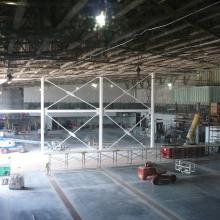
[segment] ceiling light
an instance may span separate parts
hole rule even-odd
[[[112,88],[115,86],[112,84],[109,86]]]
[[[169,89],[171,90],[172,88],[172,83],[170,82],[167,84]]]
[[[92,87],[97,88],[98,85],[96,83],[92,83],[91,85]]]
[[[96,25],[101,28],[105,26],[105,23],[106,17],[103,11],[101,11],[100,15],[96,16]]]
[[[9,2],[5,2],[5,4],[10,5],[17,5],[17,3],[16,2],[12,2],[8,1]]]

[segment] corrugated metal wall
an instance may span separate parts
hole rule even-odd
[[[220,68],[217,68],[215,69],[202,71],[198,71],[197,78],[197,85],[200,86],[204,85],[205,86],[213,86],[220,85]]]
[[[172,102],[180,104],[194,104],[198,103],[205,104],[209,105],[209,103],[214,102],[220,102],[220,87],[216,86],[203,86],[201,87],[192,87],[174,88],[172,91]]]
[[[156,86],[155,89],[155,103],[157,104],[161,104],[165,103],[170,104],[172,103],[172,90],[171,90],[166,86],[167,87]]]
[[[220,87],[214,86],[216,87],[210,87],[210,102],[220,102]]]

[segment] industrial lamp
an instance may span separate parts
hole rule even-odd
[[[13,78],[12,74],[11,73],[7,73],[7,83],[10,84],[11,84],[11,82]]]
[[[167,83],[167,85],[170,91],[171,89],[172,91],[172,86],[173,86],[172,82],[168,82],[170,83]]]
[[[96,25],[101,28],[105,26],[106,20],[106,16],[104,12],[102,10],[100,14],[101,15],[96,16]]]

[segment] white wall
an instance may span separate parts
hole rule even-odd
[[[91,84],[82,88],[75,92],[75,94],[86,101],[88,101],[91,103],[97,103],[99,98],[99,87],[95,88],[91,86]],[[49,86],[45,85],[45,102],[54,102],[66,95],[66,93],[60,89],[55,87],[56,86]],[[108,103],[112,101],[118,96],[123,93],[120,89],[115,86],[113,87],[110,86],[110,83],[104,83],[104,103]],[[25,87],[24,90],[24,101],[25,103],[30,102],[40,102],[40,88],[38,87]],[[135,100],[125,94],[123,97],[116,101],[119,103],[130,103],[135,102]],[[62,85],[61,87],[66,90],[69,91],[73,91],[76,87],[80,87],[82,85]],[[80,102],[77,98],[69,97],[65,99],[61,102],[74,102],[72,103]],[[121,83],[120,86],[121,87],[126,90],[125,84]],[[134,90],[129,93],[134,94]]]
[[[23,107],[23,103],[22,90],[18,88],[5,88],[0,90],[0,108],[3,109],[21,109]]]
[[[79,90],[75,94],[86,101],[88,101],[91,103],[97,103],[99,96],[99,87],[96,88],[92,87],[90,82],[90,84]],[[166,86],[157,85],[155,89],[155,103],[171,103],[172,91]],[[45,102],[54,102],[60,98],[61,98],[67,94],[60,89],[46,83],[45,84]],[[115,86],[111,88],[111,84],[104,81],[104,102],[109,103],[113,101],[116,97],[123,93],[121,90]],[[40,102],[40,87],[24,87],[24,103],[33,102]],[[136,98],[138,98],[141,102],[145,103],[149,102],[148,97],[150,98],[150,89],[145,89],[137,88],[130,91],[130,94],[134,95],[136,92]],[[125,95],[116,102],[118,103],[132,103],[137,102],[131,98],[127,95]],[[61,87],[68,91],[73,91],[77,87],[79,87],[83,85],[76,84],[78,85],[61,85]],[[81,102],[74,97],[69,97],[61,102],[71,102],[76,103]],[[125,90],[127,89],[124,83],[116,83]],[[96,82],[98,86],[98,81]]]
[[[161,86],[156,85],[155,88],[155,103],[160,104],[172,103],[171,96],[172,98],[172,90],[168,90],[170,89],[166,86]],[[136,97],[142,102],[146,103],[150,103],[151,94],[150,93],[150,88],[146,89],[147,88],[143,89],[138,88],[136,94],[137,94]]]
[[[175,115],[169,114],[164,114],[156,113],[155,115],[156,121],[160,122],[164,122],[163,123],[165,127],[165,129],[170,128],[168,127],[172,126],[174,127],[175,125],[175,121],[174,121],[176,117]],[[160,120],[161,119],[163,120]]]

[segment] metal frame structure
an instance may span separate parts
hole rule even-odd
[[[146,108],[141,110],[135,109],[136,110],[127,109],[129,110],[123,109],[124,112],[130,111],[128,112],[139,112],[148,111],[149,107],[145,104],[129,93],[132,89],[136,87],[139,83],[143,82],[148,76],[138,82],[126,91],[111,80],[102,76],[95,78],[84,84],[80,87],[72,91],[68,91],[48,80],[45,81],[66,93],[62,98],[61,98],[56,101],[46,108],[42,107],[45,105],[41,104],[42,109],[41,110],[41,117],[48,117],[56,123],[66,131],[70,135],[59,144],[62,144],[70,138],[72,137],[84,144],[88,148],[92,148],[79,138],[76,134],[79,130],[92,120],[94,117],[99,116],[99,139],[98,150],[103,150],[103,117],[105,116],[121,129],[125,133],[109,147],[109,149],[114,147],[122,138],[128,135],[132,138],[143,147],[145,147],[140,141],[131,134],[131,131],[144,119],[142,119],[131,128],[128,130],[125,129],[109,116],[107,112],[119,112],[122,110],[114,109],[108,109],[108,107],[119,99],[126,94],[131,97],[136,101],[142,104]],[[72,132],[67,129],[63,126],[50,115],[50,113],[64,113],[67,112],[77,112],[81,113],[84,112],[90,113],[94,113],[94,115],[77,129],[76,131]],[[97,79],[99,79],[99,108],[96,108],[95,106],[76,95],[75,92]],[[57,110],[51,110],[50,108],[61,101],[69,96],[73,97],[89,105],[93,109],[65,110],[67,111],[61,109]],[[103,104],[103,81],[105,79],[123,92],[111,102],[104,107]],[[43,101],[44,91],[44,85],[41,85],[41,101]],[[151,115],[155,116],[152,111],[154,104],[151,104]],[[42,125],[41,130],[41,137],[44,133],[44,128]],[[154,74],[152,77],[152,83],[154,83]],[[154,125],[152,126],[152,130],[154,130]],[[44,121],[42,118],[42,124]],[[43,137],[41,140],[44,141]],[[42,79],[43,84],[44,79]],[[41,142],[42,145],[45,144]],[[153,144],[150,145],[153,147]]]
[[[84,168],[97,167],[97,168],[105,166],[112,166],[114,167],[126,165],[135,165],[144,164],[148,159],[152,160],[150,161],[158,159],[155,156],[155,149],[149,148],[139,148],[135,148],[117,149],[110,149],[79,151],[68,151],[46,152],[46,155],[48,155],[48,161],[50,165],[50,168],[57,170],[69,169],[80,168]],[[57,164],[58,162],[58,166],[56,166]]]
[[[59,145],[61,145],[65,142],[72,137],[76,139],[82,143],[89,151],[85,151],[85,148],[78,153],[82,154],[82,159],[85,165],[85,159],[89,153],[96,154],[96,156],[92,156],[101,166],[101,158],[106,157],[112,159],[113,165],[117,163],[117,159],[119,155],[127,159],[127,161],[132,161],[133,156],[135,155],[138,157],[141,155],[138,153],[133,153],[138,150],[144,151],[148,148],[144,145],[130,132],[139,125],[144,118],[143,118],[131,128],[127,130],[124,128],[111,117],[107,114],[114,112],[149,112],[150,107],[143,103],[137,98],[129,93],[130,91],[145,80],[149,75],[148,75],[127,90],[122,88],[111,80],[105,77],[101,76],[95,78],[87,82],[78,88],[72,91],[66,90],[47,79],[43,77],[41,79],[41,106],[40,110],[1,110],[0,112],[7,113],[39,113],[41,118],[41,152],[49,155],[49,157],[56,154],[68,155],[66,156],[68,159],[70,154],[77,154],[73,151],[65,152],[45,152],[45,140],[44,136],[45,132],[45,117],[48,117],[56,123],[61,127],[68,133],[68,137],[63,140]],[[74,132],[70,131],[60,124],[58,121],[54,119],[52,115],[60,113],[91,113],[95,114],[91,117]],[[94,149],[78,137],[77,137],[76,133],[96,116],[100,117],[99,118],[99,136],[98,149]],[[105,116],[121,129],[124,133],[121,137],[108,147],[104,147],[103,140],[103,117]],[[99,108],[96,108],[95,106],[76,95],[75,92],[84,87],[92,82],[97,79],[99,79]],[[51,107],[68,97],[69,96],[73,97],[90,106],[93,109],[57,109],[51,109]],[[137,102],[143,105],[145,109],[109,109],[109,106],[118,100],[125,95],[127,95],[134,99]],[[45,86],[45,82],[46,82],[65,92],[65,95],[47,107],[45,107],[44,102],[45,92],[44,88]],[[122,91],[122,93],[111,102],[105,106],[103,106],[103,82],[104,78],[106,80]],[[154,149],[154,72],[151,74],[151,142],[150,147]],[[137,150],[134,146],[128,149],[122,149],[117,145],[121,139],[125,137],[127,135],[134,139],[141,147]],[[144,156],[143,152],[140,157],[143,161]],[[126,152],[126,156],[119,152]],[[106,155],[110,153],[112,156]]]
[[[147,78],[148,76],[138,82],[130,88],[126,90],[122,88],[111,80],[105,77],[101,76],[89,81],[83,85],[79,88],[71,92],[66,90],[51,82],[48,79],[47,82],[60,89],[66,93],[66,95],[55,102],[45,109],[45,116],[48,117],[69,133],[69,136],[60,143],[60,145],[67,141],[71,137],[75,138],[79,141],[85,145],[87,150],[83,149],[77,152],[73,150],[68,151],[50,152],[45,152],[49,157],[50,164],[54,158],[59,158],[58,160],[63,162],[65,168],[69,168],[69,165],[73,159],[81,160],[82,167],[86,167],[86,164],[89,160],[95,162],[97,167],[102,167],[103,161],[107,160],[109,164],[116,166],[118,165],[118,161],[123,160],[128,161],[123,164],[134,164],[134,158],[138,158],[138,163],[142,163],[147,157],[147,150],[154,148],[154,81],[155,77],[153,72],[151,78],[151,136],[151,141],[150,148],[148,148],[141,143],[131,132],[144,118],[143,118],[131,128],[127,130],[125,129],[112,118],[107,114],[110,112],[148,112],[150,108],[146,104],[142,103],[139,99],[130,94],[130,91]],[[67,129],[54,119],[50,115],[50,113],[60,113],[70,112],[89,113],[94,113],[94,115],[77,129],[76,131],[72,132]],[[96,116],[100,117],[99,118],[99,134],[98,149],[93,149],[78,137],[76,136],[76,132],[78,131],[88,123]],[[97,108],[91,104],[77,96],[75,93],[78,90],[82,88],[95,80],[95,79],[99,79],[99,108]],[[125,133],[108,147],[104,147],[103,138],[103,117],[105,116],[121,129]],[[71,96],[89,105],[93,109],[65,110],[51,110],[50,108],[64,99],[69,96]],[[137,102],[143,105],[146,109],[109,109],[110,106],[124,95],[127,95],[134,99]],[[111,102],[105,106],[103,106],[103,80],[106,80],[122,91],[122,93],[118,96]],[[141,147],[121,148],[117,145],[121,139],[122,139],[127,135],[134,139]],[[43,94],[43,85],[41,91]],[[44,114],[42,111],[42,117]],[[43,134],[43,130],[41,133]]]

